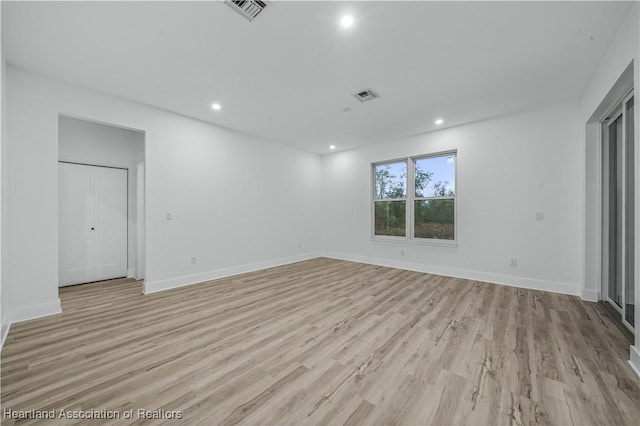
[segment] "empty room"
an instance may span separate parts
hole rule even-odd
[[[0,405],[2,424],[385,425],[638,425],[640,418],[640,291],[640,116],[636,103],[640,87],[640,1],[271,1],[249,0],[156,1],[2,1],[1,12]]]

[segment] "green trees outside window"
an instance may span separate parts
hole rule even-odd
[[[374,231],[375,235],[397,236],[406,237],[406,207],[407,185],[407,162],[405,161],[378,164],[374,165]]]
[[[446,153],[373,164],[373,173],[374,235],[400,237],[415,239],[455,240],[455,206],[456,188],[455,183],[456,152]],[[412,206],[409,211],[407,205]]]

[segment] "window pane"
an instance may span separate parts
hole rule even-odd
[[[378,164],[374,166],[374,199],[398,199],[406,197],[407,175],[407,165],[405,161],[401,162]]]
[[[626,135],[625,139],[626,143],[626,203],[627,203],[625,224],[626,222],[626,253],[627,259],[625,271],[626,276],[625,297],[625,318],[630,325],[634,327],[635,313],[634,268],[633,262],[635,249],[634,244],[634,198],[635,194],[634,189],[634,119],[634,98],[632,97],[626,105]]]
[[[415,160],[415,193],[416,197],[428,197],[455,196],[455,170],[456,158],[455,154],[448,154],[443,156],[424,158]]]
[[[424,238],[450,240],[454,240],[454,211],[455,199],[442,199],[440,200],[427,200],[415,201],[415,209],[414,238]]]
[[[374,202],[375,214],[375,235],[398,236],[406,236],[406,201],[380,201],[378,202]]]

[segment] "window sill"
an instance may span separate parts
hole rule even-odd
[[[373,236],[370,238],[372,242],[397,243],[401,243],[421,245],[435,246],[450,247],[457,247],[457,241],[455,240],[422,239],[411,239],[403,237],[381,236]]]

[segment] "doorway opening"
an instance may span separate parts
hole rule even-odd
[[[602,299],[617,313],[616,317],[630,332],[635,333],[635,285],[634,268],[635,250],[634,239],[635,213],[634,209],[635,197],[634,180],[635,166],[634,139],[635,135],[634,122],[634,97],[632,91],[617,103],[601,124],[602,138],[602,233],[601,237],[602,257],[601,262],[602,266],[601,287]]]
[[[141,281],[145,276],[144,247],[144,153],[145,133],[140,131],[67,116],[59,115],[59,287],[126,277]]]

